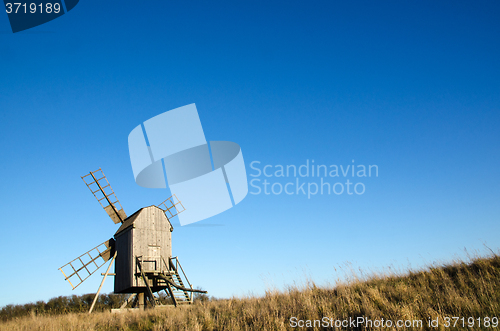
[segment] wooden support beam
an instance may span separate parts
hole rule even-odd
[[[153,307],[153,309],[156,305],[154,296],[149,284],[148,279],[145,274],[143,268],[142,264],[139,259],[138,262],[138,266],[139,266],[142,278],[146,285],[147,289],[147,293],[151,303]]]
[[[166,291],[167,289],[170,296],[175,307],[177,307],[178,304],[175,296],[174,295],[174,294],[170,285],[168,281],[166,284],[167,285],[166,289]]]
[[[89,315],[91,313],[97,300],[99,294],[101,290],[105,280],[114,261],[117,255],[117,254],[116,250],[115,253],[108,267],[101,283],[99,287],[95,297],[89,311]]]
[[[137,297],[138,297],[139,308],[142,312],[144,310],[145,306],[145,296],[143,292],[140,293],[139,292]]]
[[[135,292],[134,294],[130,294],[128,298],[125,301],[120,307],[120,309],[122,309],[126,307],[128,303],[132,301],[136,296],[137,295]]]

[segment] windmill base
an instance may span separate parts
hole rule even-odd
[[[128,288],[127,291],[130,290],[131,294],[123,303],[119,309],[113,309],[112,312],[131,311],[143,311],[147,308],[165,307],[173,305],[176,307],[180,305],[193,304],[193,293],[207,293],[206,291],[193,289],[182,269],[177,257],[169,259],[170,265],[170,269],[165,271],[151,270],[145,270],[141,259],[136,256],[138,265],[140,272],[135,275],[141,277],[146,286],[139,288]],[[116,257],[116,251],[106,272],[103,274],[103,278],[90,309],[88,313],[91,313],[99,295],[101,289],[107,276],[110,275],[116,276],[116,274],[109,273],[112,264]],[[170,298],[172,304],[162,304],[160,297],[155,297],[154,293],[158,293],[165,290],[166,298]],[[189,287],[185,287],[179,270],[181,271]],[[132,301],[132,308],[124,308]],[[171,261],[176,259],[176,265]]]
[[[129,296],[123,303],[120,308],[115,309],[111,309],[111,313],[119,313],[133,311],[131,312],[138,311],[144,311],[145,309],[158,308],[162,308],[176,306],[180,303],[177,302],[177,305],[172,302],[172,304],[161,304],[155,297],[153,302],[151,302],[151,298],[144,292],[139,293],[134,293]],[[127,305],[132,302],[132,308],[126,308]],[[184,303],[193,303],[187,301]]]
[[[144,311],[145,310],[141,310],[138,308],[117,308],[115,309],[111,309],[111,313],[116,314],[127,313],[132,312],[132,313]],[[160,305],[162,306],[148,307],[148,311],[150,309],[160,309],[173,308],[173,305]],[[179,307],[175,308],[175,309],[179,309]]]

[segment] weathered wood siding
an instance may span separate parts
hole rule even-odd
[[[132,254],[133,240],[133,227],[129,230],[122,232],[115,236],[115,246],[118,253],[116,258],[115,267],[115,282],[114,289],[115,293],[119,293],[133,286],[133,280],[134,276],[131,266],[133,262]]]
[[[151,262],[145,263],[145,268],[150,270],[162,268],[159,264],[160,260],[159,255],[164,258],[167,263],[172,254],[171,239],[171,225],[161,209],[155,206],[152,206],[141,209],[135,217],[135,219],[131,225],[121,232],[115,235],[116,245],[118,253],[116,265],[115,288],[116,293],[123,293],[140,291],[146,286],[139,274],[140,271],[136,261],[137,257],[142,256],[144,260],[157,260],[157,263]],[[128,258],[118,260],[120,255],[124,255]],[[149,256],[159,256],[156,259],[150,259]]]

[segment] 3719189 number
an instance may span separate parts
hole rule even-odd
[[[15,13],[13,14],[22,13],[45,13],[49,14],[54,13],[56,14],[60,12],[62,6],[58,3],[45,3],[45,7],[43,3],[38,4],[36,3],[6,3],[6,10],[7,14]]]

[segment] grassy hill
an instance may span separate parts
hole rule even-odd
[[[33,310],[29,316],[19,317],[0,323],[0,330],[289,330],[293,329],[394,330],[457,330],[461,329],[478,330],[500,330],[500,256],[494,255],[486,258],[476,258],[467,263],[458,262],[417,272],[411,271],[403,275],[372,276],[364,280],[355,279],[331,288],[319,288],[312,282],[302,288],[290,287],[283,292],[269,291],[265,296],[222,300],[199,301],[193,305],[176,308],[170,307],[134,313],[112,314],[108,312],[100,312],[89,315],[85,313],[71,313],[56,315],[36,314]]]

